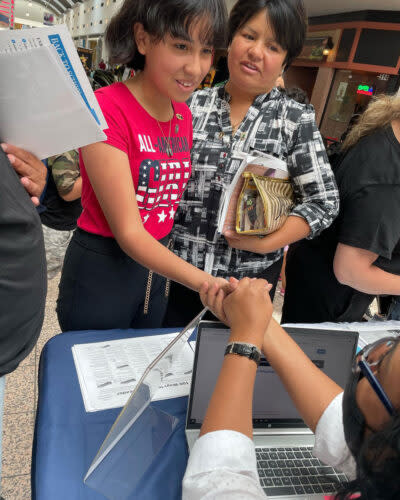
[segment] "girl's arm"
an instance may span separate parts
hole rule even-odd
[[[379,255],[371,251],[339,243],[336,250],[333,264],[335,276],[340,283],[351,287],[364,293],[372,295],[388,294],[393,295],[400,295],[400,276],[385,271],[377,267],[374,263]]]
[[[159,274],[178,282],[198,292],[203,281],[222,284],[226,281],[219,278],[215,278],[191,265],[178,257],[161,244],[147,232],[143,225],[137,204],[135,191],[128,158],[125,153],[114,147],[104,143],[95,143],[82,148],[82,155],[87,173],[96,196],[113,234],[120,247],[128,255],[143,266],[151,269]]]

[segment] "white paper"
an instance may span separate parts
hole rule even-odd
[[[70,81],[65,78],[64,70],[57,60],[57,55],[54,47],[41,47],[28,51],[11,54],[0,54],[1,75],[0,80],[0,139],[32,152],[41,159],[105,139],[105,135],[101,130]]]
[[[176,336],[178,332],[169,334],[127,339],[115,340],[104,342],[73,345],[72,351],[86,411],[91,412],[124,406],[148,366],[153,360]],[[160,386],[152,399],[159,400],[189,395],[194,356],[192,348],[186,342],[178,358],[164,376]]]
[[[284,327],[296,327],[300,328],[302,327],[319,329],[342,330],[354,331],[359,333],[358,347],[362,349],[366,345],[380,339],[381,338],[400,335],[400,321],[369,321],[367,322],[341,323],[334,323],[328,322],[316,324],[294,324],[288,323],[281,326]]]
[[[27,30],[0,30],[0,54],[5,53],[14,54],[18,52],[29,52],[32,48],[47,47],[55,47],[59,61],[65,69],[77,91],[81,97],[82,101],[93,116],[102,130],[108,127],[96,98],[91,87],[78,55],[70,34],[66,25],[58,25],[49,27],[35,28]],[[25,83],[30,85],[29,78]],[[58,152],[61,153],[67,151],[67,149]]]

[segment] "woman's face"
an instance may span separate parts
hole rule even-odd
[[[358,384],[356,392],[356,400],[357,404],[364,416],[367,425],[372,429],[379,429],[388,422],[390,418],[387,411],[381,402],[367,379],[363,377]],[[393,351],[386,357],[383,360],[376,371],[375,374],[393,405],[398,408],[400,405],[400,392],[399,388],[400,372],[400,342]]]
[[[228,64],[230,76],[230,82],[235,86],[255,96],[260,94],[267,93],[273,88],[278,77],[282,72],[285,59],[287,53],[276,41],[272,27],[271,27],[266,9],[263,9],[249,20],[243,27],[238,30],[234,36],[228,52]]]

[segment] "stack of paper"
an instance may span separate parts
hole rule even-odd
[[[82,66],[70,35],[65,24],[57,26],[14,31],[6,30],[0,32],[0,141],[10,143],[23,148],[35,154],[41,159],[92,143],[104,140],[106,137],[103,131],[107,125]]]
[[[176,333],[95,343],[73,345],[72,350],[86,412],[91,412],[124,406],[148,366],[179,333]],[[181,353],[169,371],[164,375],[162,383],[155,395],[154,400],[166,399],[188,395],[191,381],[194,356],[191,346],[186,342]]]

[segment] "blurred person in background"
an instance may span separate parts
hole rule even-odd
[[[381,294],[400,295],[400,96],[383,96],[374,99],[352,129],[343,144],[344,155],[335,169],[335,173],[340,195],[340,213],[334,223],[317,238],[311,241],[303,240],[290,247],[287,257],[286,273],[287,283],[282,318],[283,323],[340,322],[360,321],[375,296]]]

